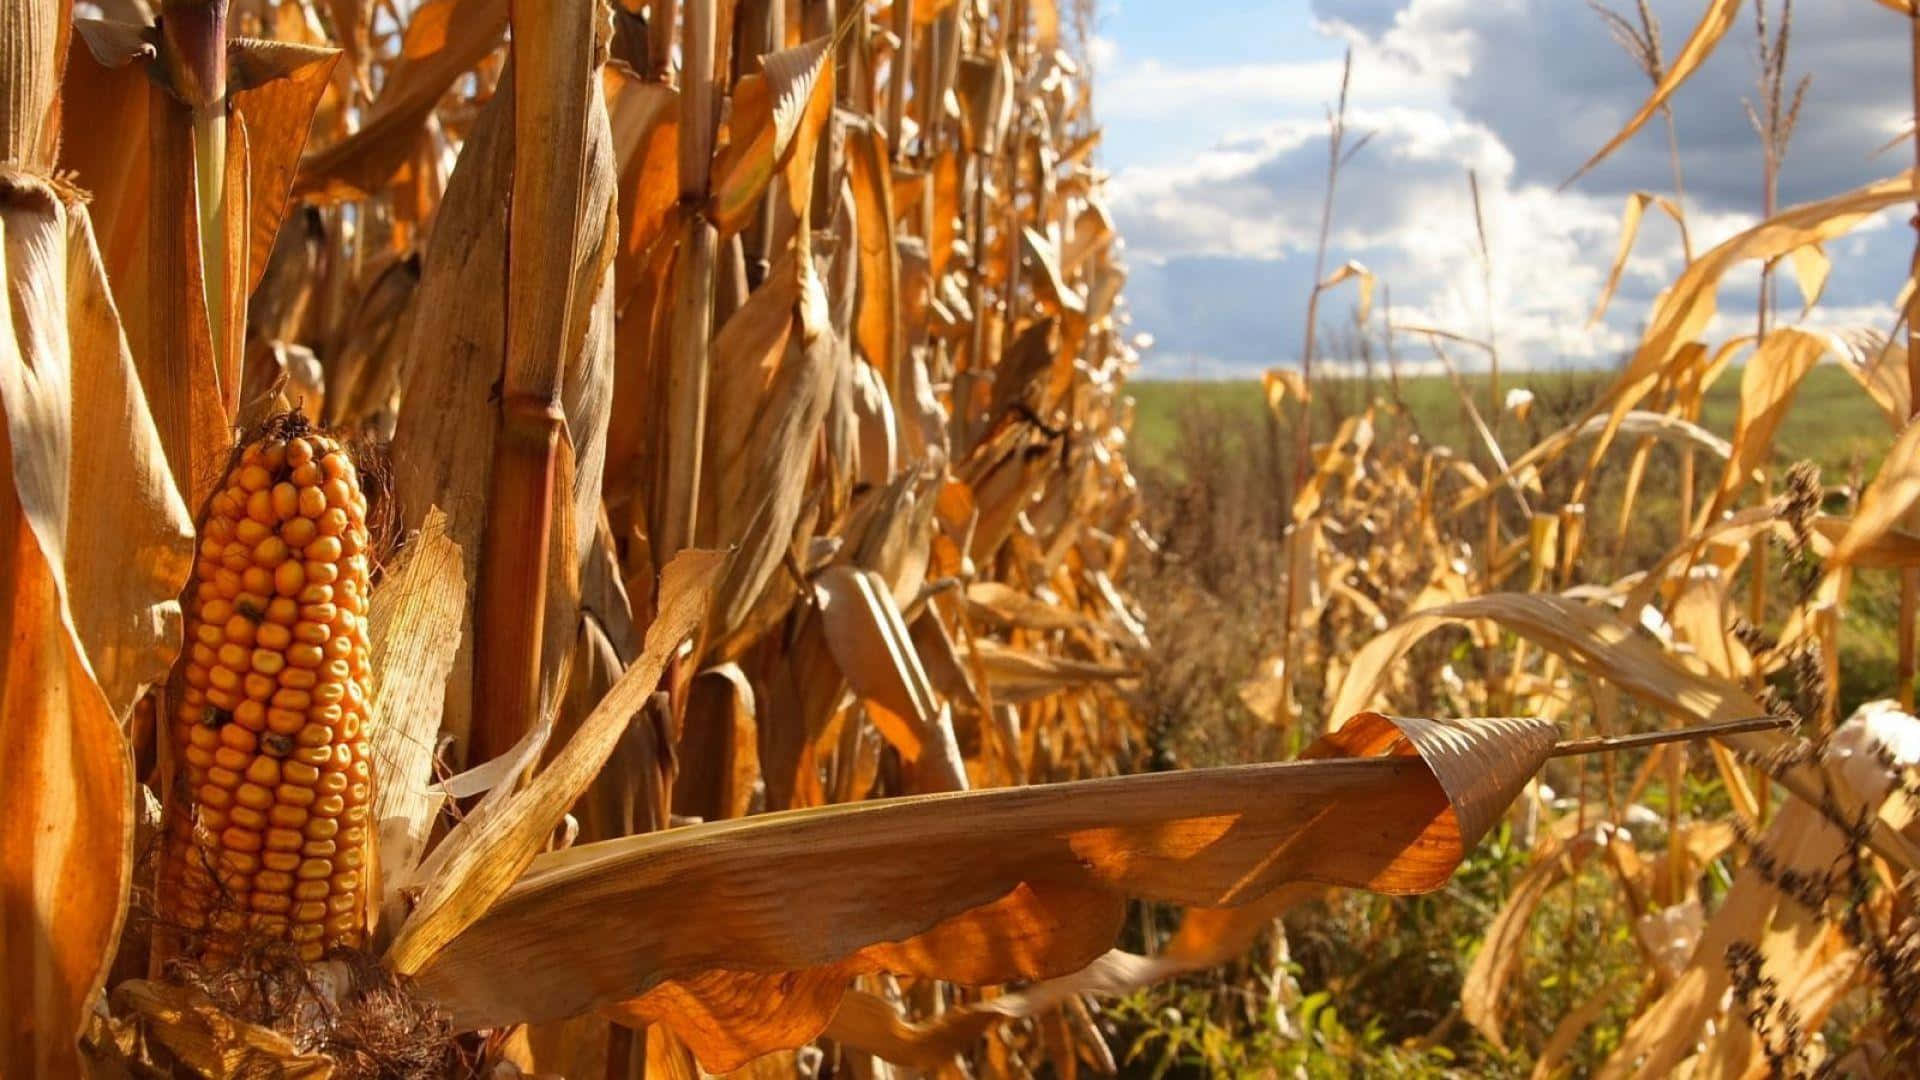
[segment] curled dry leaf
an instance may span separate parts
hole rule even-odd
[[[117,1007],[141,1018],[147,1028],[177,1059],[203,1077],[267,1075],[286,1080],[329,1080],[334,1071],[334,1061],[320,1053],[301,1053],[285,1034],[231,1017],[204,994],[192,988],[133,979],[116,987],[113,997]]]
[[[1502,1018],[1507,985],[1522,961],[1532,916],[1549,890],[1577,869],[1602,843],[1629,842],[1624,833],[1608,835],[1608,825],[1565,839],[1555,837],[1534,851],[1534,861],[1507,892],[1505,902],[1495,916],[1463,980],[1460,992],[1460,1014],[1495,1046],[1506,1050]]]
[[[555,758],[479,830],[456,829],[442,842],[450,852],[419,898],[386,954],[387,966],[405,975],[418,971],[446,945],[495,904],[534,859],[551,832],[597,774],[635,714],[653,692],[669,659],[695,630],[709,604],[724,557],[718,553],[690,550],[674,558],[663,571],[656,618],[648,629],[642,654],[602,699]],[[591,850],[597,844],[570,850]]]
[[[1623,415],[1616,430],[1619,434],[1632,439],[1654,438],[1667,440],[1679,446],[1702,450],[1723,461],[1732,457],[1733,444],[1699,425],[1672,415],[1641,410],[1631,410]],[[1575,440],[1598,437],[1604,433],[1608,423],[1608,417],[1592,416],[1572,429],[1570,439]]]
[[[1539,720],[1397,721],[1365,713],[1328,738],[1317,760],[893,799],[761,816],[582,846],[540,857],[506,895],[420,969],[418,985],[468,1028],[559,1017],[598,1005],[627,1020],[666,1022],[712,1068],[731,1068],[761,1053],[806,1041],[825,1029],[854,973],[887,970],[978,985],[1061,976],[1084,966],[1109,945],[1127,896],[1205,906],[1249,904],[1290,883],[1308,881],[1401,894],[1436,889],[1500,814],[1552,748],[1555,728]],[[505,966],[525,973],[512,981],[480,977]]]
[[[1000,1024],[1034,1017],[1069,1004],[1080,995],[1120,996],[1175,976],[1216,966],[1242,953],[1285,910],[1330,892],[1325,886],[1308,883],[1283,886],[1261,900],[1235,908],[1192,908],[1163,952],[1152,957],[1111,949],[1077,972],[1036,983],[1021,990],[950,1009],[923,1024],[903,1020],[885,1000],[858,990],[847,993],[824,1034],[900,1065],[936,1070]]]
[[[7,301],[0,313],[0,528],[0,639],[10,644],[0,661],[0,766],[11,780],[0,787],[0,985],[7,1005],[0,1013],[0,1072],[19,1076],[74,1075],[76,1043],[91,1001],[101,988],[125,914],[131,872],[134,819],[131,759],[114,710],[89,664],[66,587],[68,555],[115,557],[114,545],[154,541],[161,557],[153,580],[118,580],[116,567],[88,567],[75,576],[93,601],[95,589],[122,584],[159,619],[143,631],[93,613],[98,647],[121,661],[115,685],[129,706],[143,676],[165,661],[173,607],[157,590],[180,585],[167,577],[178,553],[179,500],[168,500],[151,429],[107,426],[75,392],[79,373],[101,374],[104,403],[126,405],[139,397],[97,280],[96,257],[81,207],[69,211],[53,185],[10,169],[0,180],[1,284]],[[91,437],[132,453],[136,490],[109,493],[105,505],[74,507],[74,496],[103,494],[98,476],[74,482],[75,440]],[[75,526],[120,527],[107,515],[157,511],[159,519],[127,520],[128,536],[75,537]],[[105,354],[76,359],[70,350],[81,343],[100,347]]]
[[[1324,291],[1349,280],[1355,280],[1359,293],[1355,319],[1363,324],[1370,318],[1372,299],[1377,280],[1374,274],[1358,261],[1349,260],[1316,285],[1317,290]]]
[[[1569,185],[1608,156],[1640,129],[1700,66],[1732,25],[1741,6],[1741,0],[1710,0],[1699,21],[1656,85],[1653,93],[1621,130],[1589,158],[1563,186]]]
[[[1731,443],[1734,450],[1708,514],[1709,521],[1720,516],[1718,512],[1749,478],[1749,474],[1769,457],[1774,434],[1784,417],[1801,382],[1821,358],[1838,344],[1826,334],[1789,326],[1772,331],[1742,369],[1739,409]]]
[[[821,574],[815,585],[816,605],[828,648],[846,679],[867,702],[868,712],[884,737],[931,783],[920,790],[963,790],[969,785],[945,708],[936,698],[909,631],[882,580],[874,573],[836,565]]]
[[[832,96],[831,39],[823,37],[762,57],[760,71],[745,76],[735,88],[729,142],[713,161],[708,215],[724,237],[742,229],[770,183],[796,151],[807,115]]]
[[[409,157],[433,108],[456,79],[473,68],[498,46],[507,24],[509,0],[432,0],[414,9],[403,39],[400,64],[389,76],[369,116],[350,137],[309,155],[302,161],[294,185],[294,193],[338,199],[362,198],[379,191]]]
[[[379,828],[379,862],[384,890],[381,912],[397,916],[398,885],[409,878],[423,851],[442,799],[432,790],[434,764],[447,677],[453,667],[467,595],[459,548],[446,536],[445,515],[435,508],[408,543],[373,594],[369,614],[370,653],[374,670],[379,672],[369,716],[369,739],[379,782],[374,791],[374,814]]]
[[[1034,700],[1070,687],[1093,682],[1138,678],[1139,672],[1131,668],[1015,648],[987,639],[975,638],[972,643],[973,656],[985,674],[992,697],[999,702],[1011,704]]]
[[[1646,205],[1652,203],[1668,214],[1681,232],[1684,249],[1691,250],[1686,240],[1686,227],[1684,215],[1670,199],[1643,191],[1637,191],[1630,194],[1622,217],[1620,241],[1605,285],[1586,326],[1590,328],[1599,323],[1617,287],[1636,238]]]
[[[1870,546],[1893,530],[1920,496],[1920,421],[1910,421],[1899,434],[1876,475],[1862,495],[1857,510],[1829,556],[1829,562],[1835,565],[1846,565],[1859,559]]]

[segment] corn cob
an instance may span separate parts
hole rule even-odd
[[[184,782],[170,826],[170,851],[161,882],[161,904],[211,959],[233,956],[244,943],[289,942],[303,960],[316,960],[334,946],[358,946],[364,933],[371,852],[372,779],[366,728],[369,703],[369,651],[366,627],[369,569],[366,503],[355,468],[337,441],[312,431],[298,414],[279,418],[246,447],[207,507],[188,610],[186,650],[170,731],[178,774]]]

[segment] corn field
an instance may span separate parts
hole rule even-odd
[[[1492,401],[1461,394],[1480,441],[1450,450],[1421,440],[1392,386],[1313,439],[1314,359],[1266,380],[1277,461],[1261,558],[1275,570],[1278,649],[1239,689],[1262,743],[1241,765],[1167,770],[1148,683],[1180,612],[1146,612],[1131,592],[1143,564],[1168,558],[1128,464],[1133,347],[1091,93],[1091,5],[1050,0],[157,0],[0,0],[0,236],[6,293],[0,367],[0,1077],[1066,1076],[1139,1066],[1113,1039],[1108,1002],[1240,959],[1286,914],[1343,891],[1434,894],[1496,829],[1526,837],[1529,864],[1491,922],[1458,998],[1465,1025],[1550,1076],[1583,1053],[1605,1076],[1906,1075],[1920,1057],[1920,721],[1910,715],[1920,574],[1920,319],[1838,333],[1763,307],[1755,332],[1712,336],[1718,286],[1736,271],[1791,272],[1813,310],[1833,240],[1880,212],[1920,204],[1915,172],[1784,210],[1694,256],[1656,304],[1632,357],[1589,408],[1509,459],[1498,436],[1528,405],[1498,394],[1498,350],[1440,327],[1388,331],[1493,357]],[[1537,1037],[1505,1022],[1542,898],[1594,865],[1615,884],[1603,909],[1645,958]],[[1845,366],[1886,417],[1889,450],[1860,487],[1775,465],[1771,442],[1802,378],[1821,360]],[[1901,671],[1882,701],[1841,716],[1838,634],[1857,575],[1898,579]],[[1596,162],[1657,114],[1742,13],[1740,0],[1713,0],[1643,109]],[[1657,487],[1679,501],[1683,543],[1633,565],[1603,543]],[[1376,281],[1353,263],[1321,275],[1307,306],[1355,288],[1365,323]],[[1738,375],[1740,415],[1724,436],[1699,424],[1706,390]],[[1649,205],[1685,221],[1680,203],[1648,192],[1628,204],[1620,264]],[[1656,842],[1623,825],[1651,790],[1668,793]],[[1170,935],[1136,932],[1140,906],[1181,909]],[[1613,522],[1587,512],[1603,483],[1624,491]],[[1586,1042],[1602,1011],[1626,1003],[1625,1028]],[[1682,808],[1688,775],[1725,799]],[[1888,291],[1920,316],[1912,280]]]

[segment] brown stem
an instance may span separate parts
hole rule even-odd
[[[675,270],[672,318],[673,333],[667,383],[669,449],[660,464],[666,470],[658,489],[665,495],[654,556],[661,562],[694,543],[698,525],[708,398],[710,344],[713,322],[713,288],[717,264],[717,232],[698,212],[688,212],[679,243],[679,264]]]
[[[843,175],[844,160],[842,142],[838,137],[839,118],[831,115],[821,132],[819,149],[814,158],[815,171],[810,208],[812,220],[824,226],[832,221],[833,209],[840,196],[839,178]],[[836,32],[836,0],[809,0],[804,8],[806,37],[815,38]],[[850,69],[845,62],[847,54],[844,50],[836,50],[835,90],[837,102],[845,102],[850,78]]]
[[[508,751],[542,715],[543,653],[557,451],[566,420],[561,404],[581,235],[571,225],[582,212],[590,162],[590,113],[598,104],[595,5],[589,0],[517,0],[511,8],[514,60],[513,182],[508,228],[506,355],[501,381],[500,422],[494,452],[481,561],[475,653],[476,705],[468,759],[483,762]]]
[[[556,451],[565,416],[554,401],[539,394],[511,394],[501,404],[501,419],[489,491],[486,536],[494,541],[483,547],[477,608],[479,625],[486,628],[476,639],[475,662],[481,699],[474,715],[467,761],[484,762],[509,751],[539,714],[542,655]]]
[[[169,0],[161,5],[162,57],[172,90],[192,111],[195,182],[204,301],[211,329],[215,370],[225,375],[238,368],[230,363],[232,324],[228,281],[227,176],[227,89],[226,0]]]
[[[1316,252],[1312,291],[1309,298],[1302,356],[1302,380],[1311,389],[1316,342],[1317,313],[1325,262],[1344,138],[1345,113],[1351,69],[1351,54],[1349,50],[1344,67],[1338,105],[1331,122],[1328,163]],[[1280,697],[1283,709],[1289,708],[1295,667],[1292,651],[1298,596],[1295,569],[1300,522],[1291,521],[1286,535],[1285,554],[1286,568],[1281,643],[1285,661],[1282,667]],[[1303,401],[1297,431],[1293,474],[1296,493],[1308,482],[1311,454],[1311,411]]]
[[[717,21],[715,0],[689,0],[683,12],[682,54],[685,65],[681,88],[679,142],[679,182],[682,229],[674,275],[672,345],[667,376],[667,452],[659,464],[665,473],[656,489],[663,496],[654,518],[660,534],[654,539],[654,556],[661,563],[695,542],[699,519],[717,259],[717,234],[703,214],[710,183],[710,162],[715,131],[714,85]]]
[[[1623,735],[1606,735],[1561,741],[1549,752],[1550,758],[1636,749],[1668,743],[1682,743],[1737,734],[1779,730],[1790,726],[1790,722],[1780,717],[1760,716],[1730,721]]]
[[[906,100],[914,58],[913,0],[894,0],[892,8],[892,31],[898,41],[890,65],[891,69],[887,108],[887,135],[890,160],[897,163],[900,159],[903,137]]]
[[[675,38],[678,4],[678,0],[651,0],[648,24],[648,76],[663,83],[672,81],[672,49]]]
[[[748,243],[747,278],[750,287],[756,289],[764,282],[771,267],[773,248],[779,219],[777,209],[784,197],[782,178],[777,174],[771,178]],[[785,47],[785,0],[758,0],[761,10],[756,13],[760,20],[759,53],[771,53]],[[743,48],[737,62],[742,69],[760,70],[761,64]]]
[[[1909,569],[1901,571],[1897,637],[1897,659],[1896,682],[1901,708],[1911,710],[1914,705],[1914,680],[1916,664],[1916,610],[1920,605],[1920,571]],[[1907,364],[1910,390],[1909,419],[1920,414],[1920,294],[1910,295],[1905,315],[1907,334]],[[1916,116],[1920,116],[1920,12],[1910,18],[1912,101]],[[1910,271],[1913,280],[1920,281],[1920,201],[1916,201],[1916,241]],[[1915,165],[1920,167],[1920,127],[1915,136]],[[1910,514],[1907,524],[1912,527],[1916,520]]]

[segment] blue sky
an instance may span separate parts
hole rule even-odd
[[[1112,0],[1101,4],[1096,22],[1099,36],[1126,64],[1119,73],[1137,72],[1139,62],[1177,71],[1209,71],[1226,67],[1339,62],[1344,43],[1316,31],[1309,5],[1303,2],[1232,2],[1221,0]],[[1235,116],[1199,115],[1156,117],[1154,123],[1109,124],[1102,142],[1104,158],[1109,169],[1151,163],[1210,148],[1231,127],[1260,121],[1267,110],[1296,106],[1235,101]],[[1111,61],[1095,69],[1101,79],[1095,104],[1104,117],[1106,97],[1130,96],[1128,88],[1109,77],[1116,69]],[[1128,116],[1138,116],[1145,108],[1129,108]]]
[[[1095,109],[1107,131],[1099,163],[1114,175],[1109,199],[1126,243],[1133,329],[1152,335],[1143,376],[1242,375],[1299,359],[1326,152],[1324,110],[1336,93],[1342,52],[1355,50],[1351,126],[1374,136],[1342,179],[1329,265],[1357,258],[1390,288],[1397,320],[1495,336],[1507,366],[1609,365],[1631,344],[1649,303],[1681,266],[1677,230],[1650,217],[1608,318],[1590,329],[1586,322],[1614,252],[1623,202],[1636,189],[1671,194],[1672,176],[1663,129],[1654,124],[1571,190],[1557,185],[1643,101],[1650,84],[1581,0],[1107,0],[1097,17]],[[1790,67],[1814,76],[1782,181],[1787,202],[1830,195],[1899,170],[1908,153],[1873,154],[1909,121],[1905,27],[1867,0],[1804,0],[1797,6]],[[1757,221],[1759,151],[1741,100],[1755,92],[1750,8],[1713,59],[1675,99],[1695,247],[1716,242]],[[1835,276],[1811,325],[1887,330],[1913,238],[1903,216],[1890,213],[1835,246]],[[1654,0],[1669,57],[1699,18],[1703,0]],[[1495,264],[1491,291],[1482,287],[1466,176],[1478,175]],[[1721,336],[1746,326],[1754,284],[1744,271],[1724,291]],[[1347,317],[1338,300],[1322,319]]]

